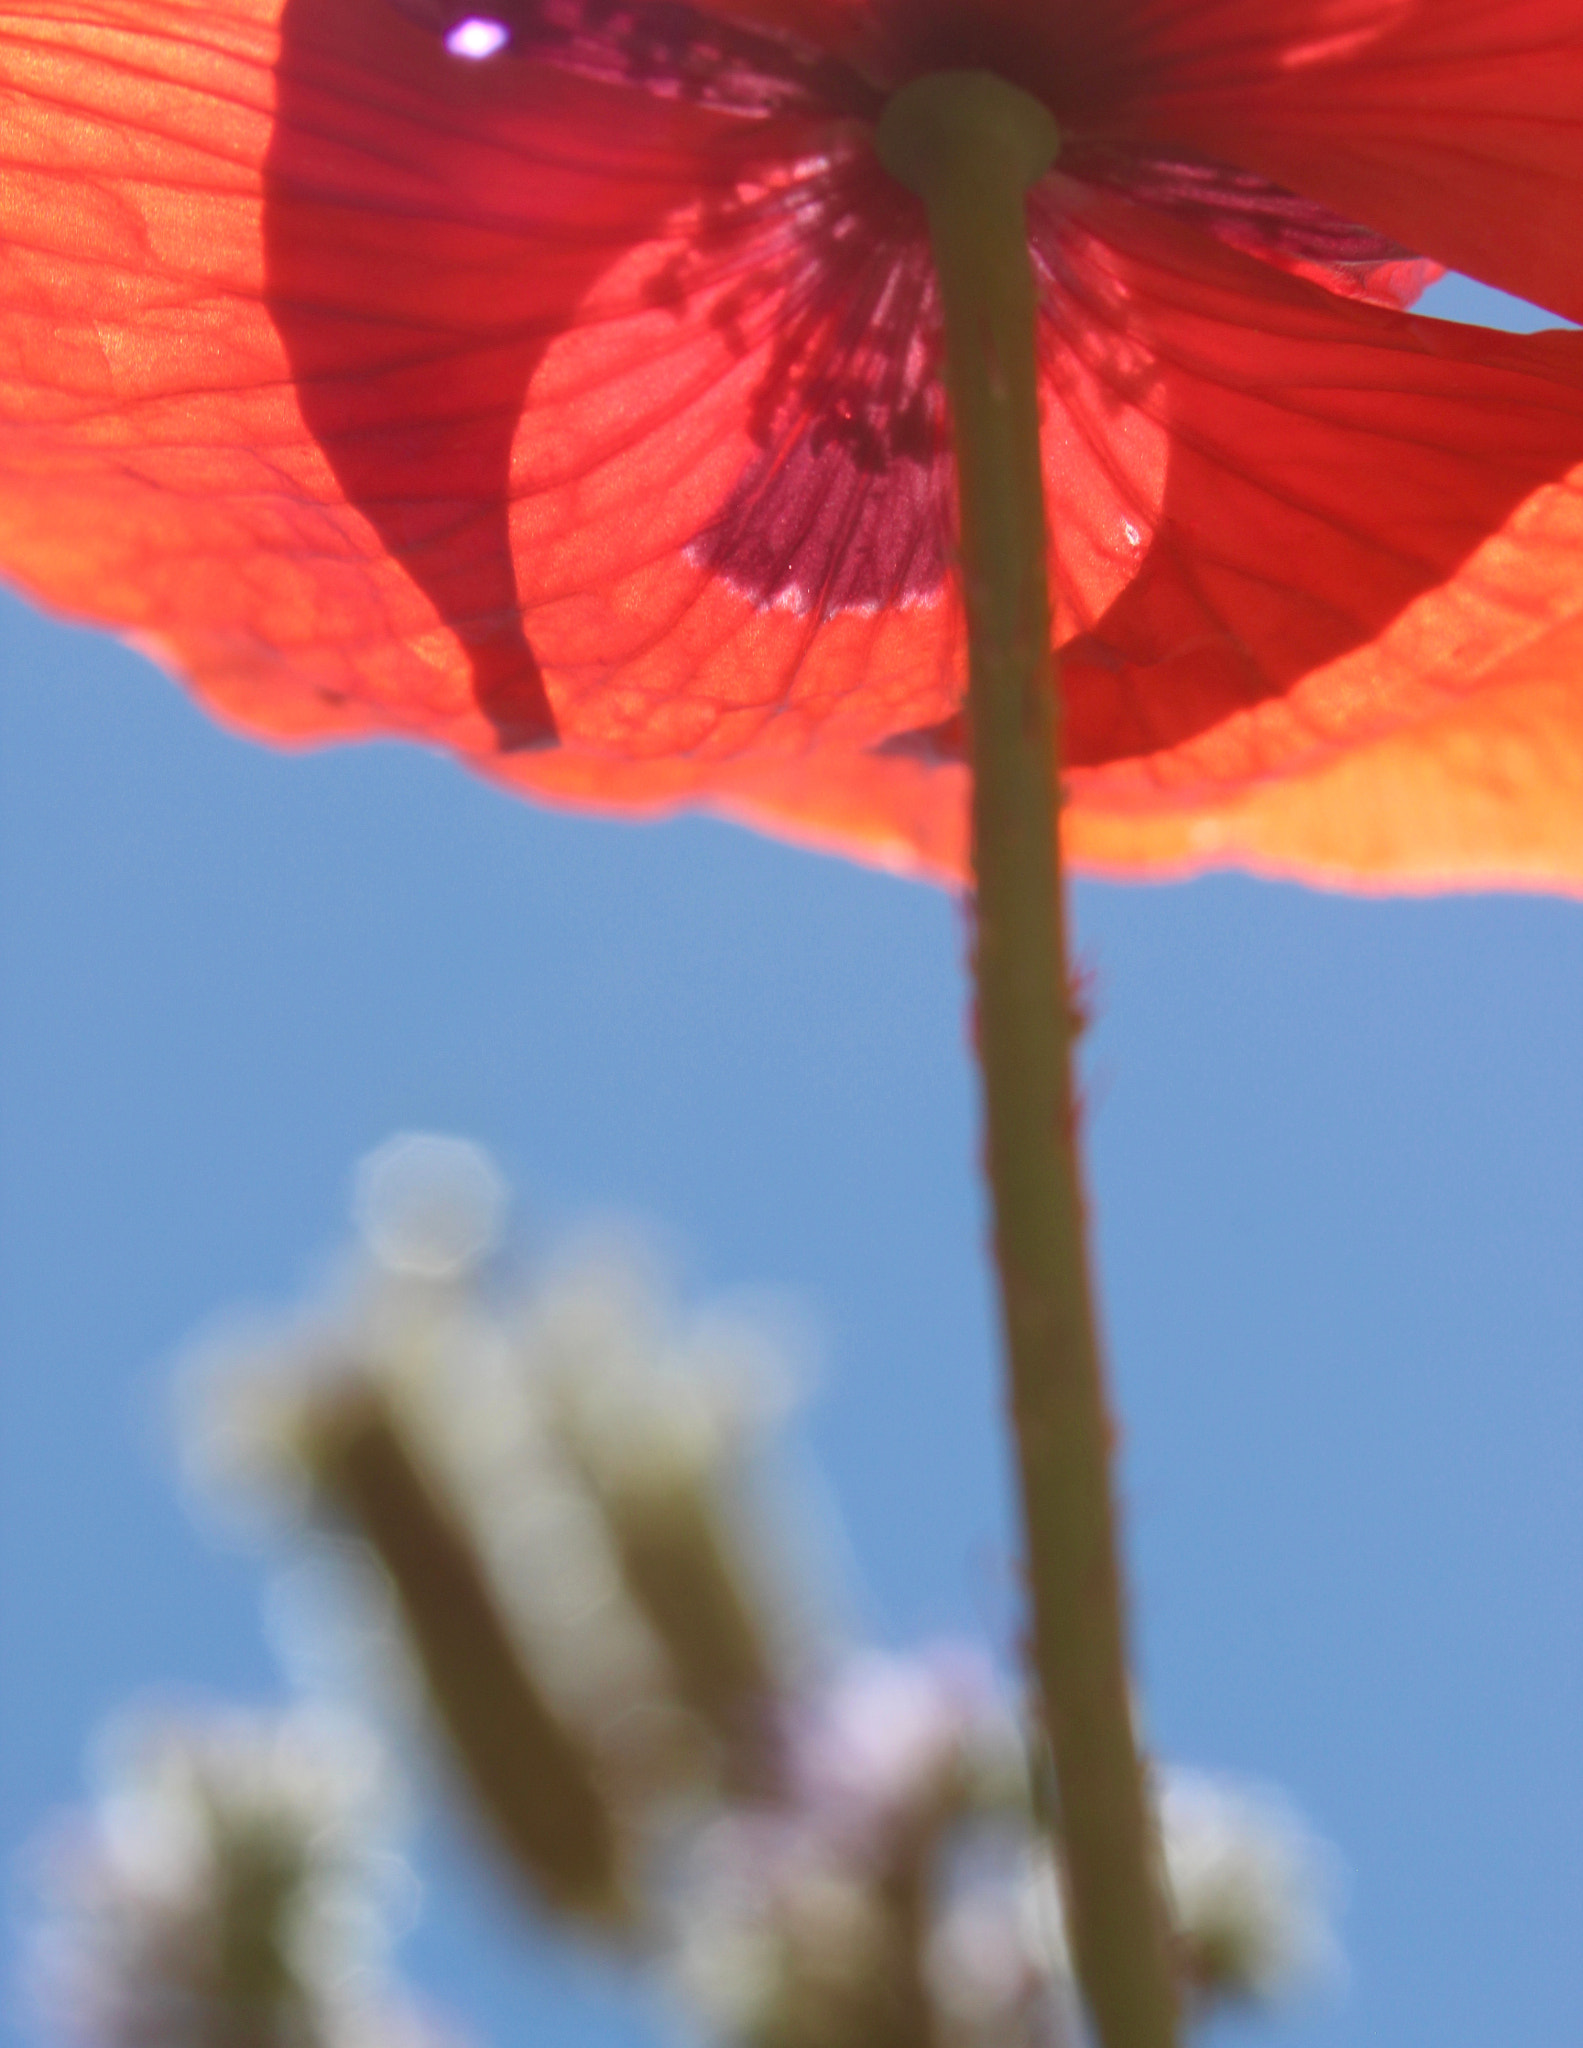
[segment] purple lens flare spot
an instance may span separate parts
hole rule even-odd
[[[444,36],[445,47],[451,55],[471,61],[483,61],[500,53],[511,41],[511,31],[505,23],[495,18],[483,16],[467,16],[454,24]]]

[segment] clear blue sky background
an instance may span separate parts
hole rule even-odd
[[[343,1233],[351,1163],[397,1127],[454,1129],[496,1149],[540,1229],[595,1205],[655,1219],[679,1246],[691,1291],[764,1284],[799,1295],[823,1336],[824,1385],[808,1429],[851,1531],[876,1635],[898,1646],[947,1631],[1009,1638],[1006,1513],[957,910],[946,896],[698,820],[640,830],[529,811],[422,753],[379,747],[289,759],[226,736],[134,655],[0,601],[0,1314],[5,1371],[0,1832],[8,1856],[81,1787],[84,1746],[103,1715],[156,1686],[276,1697],[254,1566],[206,1541],[180,1504],[160,1416],[164,1367],[194,1329],[230,1307],[291,1299]],[[1277,1782],[1338,1847],[1349,1875],[1344,1987],[1258,2034],[1274,2048],[1564,2048],[1583,2027],[1583,905],[1511,897],[1380,904],[1219,878],[1165,889],[1080,888],[1080,937],[1100,1006],[1090,1054],[1092,1156],[1150,1718],[1167,1755]],[[425,1849],[430,1911],[407,1951],[410,1974],[486,2048],[637,2048],[658,2038],[638,2000],[532,1943],[441,1823]]]

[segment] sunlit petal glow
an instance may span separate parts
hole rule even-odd
[[[466,18],[455,24],[445,35],[445,46],[451,55],[480,62],[494,56],[506,48],[511,38],[509,28],[499,20],[475,16]]]
[[[888,85],[939,63],[993,64],[1050,100],[1066,147],[1031,203],[1073,856],[1119,873],[1241,863],[1377,887],[1488,883],[1583,890],[1583,684],[1571,648],[1583,622],[1583,348],[1577,335],[1458,331],[1399,311],[1446,261],[1564,313],[1583,308],[1582,243],[1557,226],[1583,207],[1583,39],[1572,0],[1199,0],[1199,4],[773,0],[709,10],[677,0],[519,0],[460,16],[442,0],[218,0],[201,14],[175,0],[102,0],[88,23],[60,0],[17,0],[0,35],[0,569],[46,602],[132,633],[235,725],[286,741],[395,732],[444,746],[526,793],[624,811],[702,802],[806,840],[946,877],[965,867],[964,646],[937,325],[921,211],[879,172],[864,136]],[[1516,709],[1543,703],[1542,747]]]

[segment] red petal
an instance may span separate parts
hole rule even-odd
[[[1505,337],[1341,302],[1119,203],[1068,196],[1057,298],[1073,342],[1056,367],[1092,380],[1076,437],[1088,471],[1065,449],[1051,481],[1066,492],[1063,565],[1073,580],[1073,522],[1091,514],[1096,532],[1129,511],[1148,547],[1143,569],[1066,652],[1064,677],[1075,772],[1068,826],[1074,856],[1113,871],[1151,872],[1227,862],[1409,886],[1504,881],[1582,888],[1583,687],[1572,664],[1583,638],[1583,336]],[[877,857],[951,870],[965,859],[963,775],[950,764],[825,750],[785,760],[686,760],[592,771],[574,759],[525,762],[512,776],[547,795],[649,805],[701,796],[824,843],[861,838]],[[1148,429],[1171,441],[1162,499]],[[1126,441],[1099,437],[1094,421],[1128,422]]]
[[[1583,564],[1568,473],[1583,460],[1583,335],[1500,336],[1341,301],[1112,200],[1074,202],[1065,228],[1072,255],[1066,299],[1092,332],[1108,328],[1149,360],[1115,394],[1170,431],[1171,460],[1155,543],[1137,577],[1066,661],[1071,758],[1079,767],[1147,758],[1149,786],[1288,771],[1329,747],[1352,745],[1440,708],[1445,693],[1471,688],[1481,667],[1583,603]],[[1103,247],[1114,284],[1096,292],[1079,240],[1085,230]],[[1412,650],[1386,665],[1377,652],[1387,642]],[[1429,632],[1423,606],[1440,606]]]
[[[734,266],[696,285],[681,316],[646,286],[690,261],[695,246],[685,229],[674,243],[643,244],[606,275],[566,333],[548,346],[530,388],[513,455],[513,531],[528,632],[550,679],[565,742],[620,756],[690,755],[713,768],[746,750],[789,757],[809,748],[859,750],[949,719],[961,704],[963,645],[955,593],[947,581],[935,593],[835,611],[751,601],[691,546],[760,452],[749,428],[755,394],[769,376],[780,303],[772,294],[727,320],[717,313],[739,284]],[[1064,630],[1092,627],[1137,572],[1165,483],[1167,427],[1127,392],[1148,364],[1125,329],[1095,326],[1048,350],[1044,439],[1059,546],[1052,564]],[[1113,289],[1102,250],[1087,250],[1089,289]]]
[[[455,65],[383,0],[290,0],[277,56],[267,6],[236,7],[196,43],[188,9],[126,3],[87,29],[69,5],[38,5],[0,46],[13,89],[3,254],[5,467],[0,480],[0,548],[10,569],[52,602],[137,629],[241,723],[279,735],[400,729],[483,753],[496,739],[474,707],[474,682],[523,685],[522,604],[573,742],[659,754],[683,748],[726,754],[758,740],[785,753],[827,726],[856,746],[954,708],[957,641],[951,599],[829,621],[755,608],[685,554],[752,455],[747,401],[765,360],[708,317],[729,277],[683,318],[632,293],[689,247],[652,241],[656,221],[739,176],[741,124],[674,102],[505,67]]]
[[[1112,62],[1130,86],[1121,125],[1156,142],[1186,145],[1254,170],[1434,259],[1578,320],[1583,315],[1583,133],[1583,12],[1575,0],[1183,0],[1127,0],[1109,21]]]
[[[657,218],[740,175],[715,116],[530,73],[454,72],[437,95],[432,51],[373,0],[292,0],[292,40],[277,82],[271,8],[102,0],[91,24],[62,0],[10,15],[0,38],[8,145],[0,205],[0,560],[51,600],[154,636],[220,709],[275,735],[400,729],[485,756],[495,739],[472,698],[480,667],[512,686],[524,604],[569,744],[500,771],[566,801],[651,806],[700,797],[813,837],[948,869],[962,858],[962,771],[871,746],[949,717],[960,695],[960,633],[951,596],[865,614],[756,608],[688,548],[754,450],[746,407],[775,323],[769,296],[732,332],[725,259],[678,311],[632,288],[691,247],[654,240]],[[1433,873],[1583,875],[1557,803],[1535,800],[1541,850],[1514,855],[1505,798],[1429,802],[1502,706],[1529,705],[1555,764],[1568,760],[1553,692],[1571,684],[1578,578],[1579,353],[1571,337],[1472,337],[1332,299],[1209,243],[1096,201],[1065,230],[1058,299],[1070,346],[1050,356],[1062,605],[1089,637],[1068,662],[1071,734],[1082,759],[1073,844],[1112,865],[1239,857],[1422,875],[1411,847],[1345,837],[1361,799],[1337,797],[1331,840],[1298,823],[1315,791],[1413,756],[1412,815],[1445,819]]]
[[[1098,796],[1080,798],[1066,814],[1067,841],[1073,861],[1090,870],[1117,876],[1171,876],[1224,866],[1372,891],[1521,888],[1583,894],[1583,628],[1575,619],[1546,633],[1484,673],[1477,693],[1443,713],[1297,777],[1267,781],[1225,798],[1167,810],[1109,809]]]
[[[111,0],[86,24],[78,7],[39,0],[0,30],[0,73],[8,80],[0,287],[0,407],[7,421],[0,521],[10,568],[55,603],[150,632],[236,711],[278,733],[399,727],[490,745],[471,685],[506,693],[532,676],[517,610],[506,495],[510,445],[534,362],[613,255],[709,182],[720,117],[515,66],[457,64],[382,0],[293,0],[281,15],[265,0],[206,9]]]

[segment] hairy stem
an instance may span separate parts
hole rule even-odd
[[[1058,701],[1052,651],[1036,373],[1035,288],[1028,250],[1025,191],[1051,165],[1059,142],[1043,104],[991,73],[937,73],[902,88],[887,105],[877,137],[882,161],[925,200],[943,307],[959,494],[962,569],[969,635],[977,1017],[998,1270],[1027,1550],[1033,1656],[1055,1772],[1060,1853],[1077,1975],[1102,2048],[1171,2048],[1178,2023],[1154,1826],[1130,1711],[1122,1583],[1110,1478],[1111,1436],[1087,1265],[1071,1071],[1076,1022],[1069,991],[1058,831]]]

